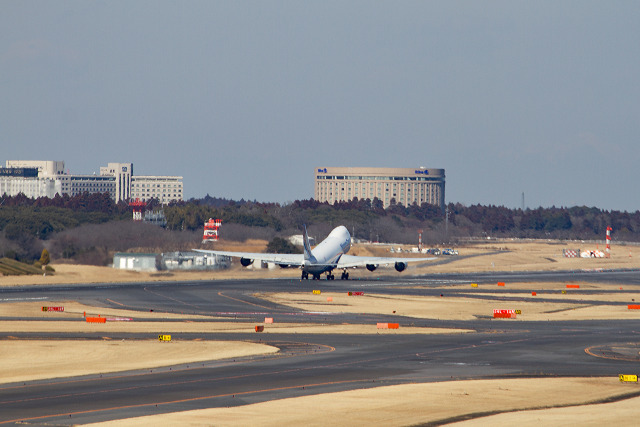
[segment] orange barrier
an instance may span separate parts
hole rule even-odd
[[[580,288],[580,285],[568,284],[567,283],[566,288]]]
[[[399,324],[397,323],[377,323],[377,329],[399,329]]]
[[[628,309],[640,309],[640,305],[628,305]]]
[[[516,318],[516,314],[517,310],[511,309],[494,309],[493,313],[493,317],[496,318]]]
[[[274,322],[273,318],[265,318],[264,323],[269,324],[275,323]]]
[[[96,317],[86,317],[86,322],[89,323],[106,323],[106,318]]]
[[[333,298],[331,297],[327,297],[327,301],[330,302],[334,301],[333,300]]]
[[[532,292],[532,296],[536,296],[538,294],[536,292]]]
[[[505,286],[505,283],[503,282],[498,282],[497,285],[500,286]]]
[[[493,317],[496,318],[516,318],[517,315],[514,313],[503,313],[499,312],[495,313],[495,311]]]
[[[255,328],[255,332],[263,332],[264,330],[264,326],[260,325],[256,325]]]

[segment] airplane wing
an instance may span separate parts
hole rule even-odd
[[[235,252],[225,251],[193,249],[195,251],[207,254],[242,258],[262,261],[266,262],[291,266],[300,266],[304,264],[304,254],[286,254],[264,253]]]
[[[364,267],[368,265],[381,266],[387,265],[392,266],[396,263],[402,263],[407,264],[411,262],[423,262],[438,259],[434,257],[426,258],[411,258],[389,257],[374,257],[366,256],[342,255],[337,264],[337,268],[349,268]]]

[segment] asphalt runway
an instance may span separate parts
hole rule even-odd
[[[419,326],[476,329],[476,333],[441,335],[383,335],[215,333],[172,334],[175,340],[239,340],[265,343],[281,348],[277,354],[134,371],[0,385],[0,424],[10,425],[19,423],[69,425],[204,408],[235,406],[284,398],[386,385],[468,379],[564,376],[616,376],[621,373],[637,373],[638,364],[636,347],[640,341],[640,320],[570,321],[556,322],[496,321],[488,318],[469,321],[448,321],[410,318],[392,315],[310,313],[268,302],[253,296],[254,292],[307,291],[321,289],[326,292],[364,291],[379,294],[439,295],[454,296],[459,292],[469,293],[452,285],[471,283],[566,281],[573,280],[611,285],[611,292],[637,292],[638,288],[620,291],[619,286],[640,285],[640,273],[636,270],[598,272],[524,273],[457,275],[441,275],[419,278],[396,275],[368,280],[303,281],[290,279],[221,281],[182,283],[148,283],[9,288],[0,289],[0,303],[36,300],[72,300],[90,305],[145,311],[211,315],[255,324],[273,316],[280,322],[340,324],[344,323],[373,324],[380,321]],[[67,333],[0,333],[0,342],[11,337],[25,338],[102,340],[105,334]],[[155,338],[149,334],[113,333],[107,338],[133,340]],[[521,290],[525,301],[530,292]],[[622,355],[622,345],[630,350]]]

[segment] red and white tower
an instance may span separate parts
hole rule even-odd
[[[203,243],[209,242],[213,242],[218,241],[218,232],[221,225],[222,221],[221,219],[214,219],[216,220],[210,218],[207,222],[204,223]]]
[[[142,201],[137,198],[134,200],[129,202],[129,206],[131,206],[133,210],[133,220],[136,221],[142,221],[143,219],[143,213],[146,207],[146,202]]]
[[[611,233],[612,229],[609,225],[606,230],[606,257],[609,258],[610,256],[610,251]]]

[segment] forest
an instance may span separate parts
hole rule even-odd
[[[38,260],[44,247],[49,251],[54,262],[61,260],[98,265],[109,265],[115,252],[130,251],[165,252],[201,247],[203,223],[210,218],[222,219],[221,238],[236,241],[252,239],[274,240],[300,233],[305,224],[311,236],[322,239],[337,225],[346,225],[355,240],[415,244],[420,229],[424,244],[453,246],[462,241],[473,239],[512,237],[517,238],[595,240],[604,240],[606,228],[611,226],[614,240],[640,242],[640,212],[608,211],[586,206],[515,209],[500,206],[466,205],[450,202],[444,210],[431,204],[414,205],[407,207],[394,203],[385,209],[379,199],[354,200],[331,205],[310,199],[283,204],[241,200],[237,201],[208,196],[163,206],[152,200],[146,208],[164,213],[167,223],[164,229],[149,224],[133,221],[131,208],[125,203],[116,203],[106,193],[31,199],[22,195],[0,198],[0,256],[25,261]]]

